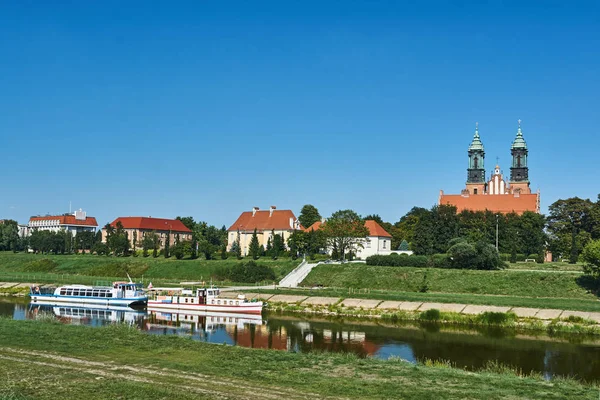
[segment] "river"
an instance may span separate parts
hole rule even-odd
[[[558,376],[568,376],[587,381],[600,382],[600,338],[584,337],[577,335],[554,337],[517,332],[513,329],[495,328],[484,328],[472,329],[450,325],[392,324],[372,320],[334,319],[312,316],[266,313],[262,316],[198,313],[194,315],[159,312],[138,311],[130,309],[118,310],[93,309],[76,307],[29,305],[25,299],[7,297],[0,299],[0,315],[22,320],[48,315],[58,318],[65,323],[98,326],[114,323],[127,323],[149,334],[190,336],[198,341],[300,352],[322,351],[354,353],[362,357],[374,357],[384,359],[392,357],[401,358],[411,362],[429,360],[447,360],[457,367],[472,370],[480,369],[492,360],[528,372],[535,371],[547,378]]]

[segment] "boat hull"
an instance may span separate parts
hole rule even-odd
[[[149,300],[147,305],[148,309],[155,310],[173,310],[192,311],[229,313],[252,314],[262,314],[263,302],[250,302],[237,305],[201,304],[187,304],[173,303]]]
[[[50,294],[33,294],[31,297],[32,302],[42,304],[67,303],[85,305],[89,305],[104,306],[108,307],[113,306],[122,306],[126,307],[145,306],[148,300],[146,296],[127,298],[98,298],[83,296],[65,296]]]

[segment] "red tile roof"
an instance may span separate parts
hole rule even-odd
[[[365,225],[369,231],[369,236],[374,237],[393,237],[389,233],[374,220],[366,220]],[[322,221],[318,221],[303,231],[308,232],[312,230],[316,231],[320,229],[323,225]]]
[[[69,225],[90,226],[97,227],[98,225],[95,217],[88,217],[84,220],[80,220],[76,219],[74,215],[63,215],[61,216],[54,216],[32,217],[31,216],[30,221],[42,221],[59,220],[59,225]]]
[[[366,220],[365,222],[365,226],[369,229],[370,235],[368,236],[387,237],[392,237],[388,232],[375,221],[373,220]]]
[[[320,229],[323,223],[321,222],[323,221],[317,221],[314,223],[309,227],[303,230],[306,232],[308,232],[312,230],[316,231]]]
[[[440,194],[439,205],[453,205],[457,207],[457,213],[464,210],[479,211],[483,211],[487,210],[500,213],[509,213],[514,212],[521,215],[524,211],[539,212],[538,203],[538,194],[522,194],[517,197],[513,194],[499,195],[472,195],[468,196],[458,195],[448,195]]]
[[[259,231],[284,230],[288,230],[295,229],[290,224],[290,219],[296,222],[296,218],[291,210],[273,210],[272,215],[270,210],[259,211],[258,211],[253,215],[253,211],[243,212],[235,222],[229,227],[228,231],[252,231],[256,228]]]
[[[147,217],[119,217],[109,224],[115,228],[119,221],[125,229],[133,229],[150,230],[163,231],[184,232],[189,233],[192,231],[184,225],[180,220],[172,219],[166,219]]]

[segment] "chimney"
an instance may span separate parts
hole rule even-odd
[[[270,206],[270,217],[271,217],[273,213],[276,208],[276,206],[272,206],[274,205]]]
[[[252,214],[253,218],[254,217],[256,213],[259,209],[259,207],[255,207],[257,206],[253,207]]]

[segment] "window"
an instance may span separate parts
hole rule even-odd
[[[478,193],[478,189],[476,188],[474,188],[474,194],[477,195]]]
[[[60,291],[60,295],[64,295],[63,296],[66,294],[66,290],[65,289],[61,289]]]
[[[386,249],[386,245],[387,241],[385,239],[383,242],[383,249]]]
[[[99,292],[98,290],[94,290],[92,296],[93,297],[99,297]]]
[[[72,296],[73,292],[72,290],[67,290],[66,296],[67,295],[68,296]]]
[[[103,291],[99,293],[100,297],[105,297],[106,295],[107,294]]]

